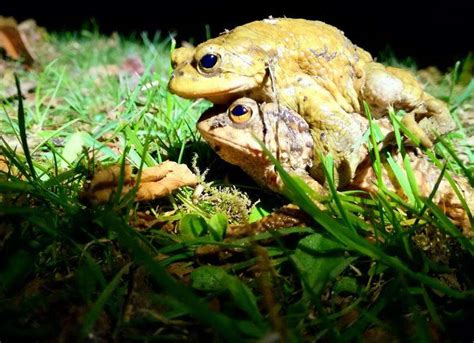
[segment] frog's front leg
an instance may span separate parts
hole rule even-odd
[[[310,127],[314,145],[314,164],[310,171],[311,176],[323,184],[325,181],[322,162],[319,157],[320,155],[324,156],[331,155],[334,160],[335,173],[334,178],[337,187],[340,188],[350,183],[361,160],[361,153],[364,148],[363,136],[368,127],[368,123],[367,119],[356,113],[346,113],[330,94],[326,95],[325,90],[312,89],[306,90],[300,103],[299,112],[305,119]]]
[[[434,141],[437,135],[444,134],[455,129],[455,124],[451,117],[446,104],[425,92],[414,76],[409,72],[398,68],[386,67],[379,63],[368,63],[364,68],[365,79],[360,90],[361,98],[368,103],[376,118],[386,115],[389,107],[405,110],[408,113],[402,118],[402,122],[421,142],[426,147],[432,147]]]

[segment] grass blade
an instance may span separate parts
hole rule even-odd
[[[349,249],[383,263],[405,274],[411,278],[454,298],[463,299],[469,299],[474,298],[474,290],[459,291],[447,286],[438,280],[420,272],[416,272],[412,270],[398,258],[387,254],[381,249],[368,243],[364,238],[349,230],[344,230],[340,223],[318,208],[308,196],[298,185],[292,177],[288,174],[277,160],[272,155],[264,145],[260,142],[262,148],[268,157],[273,162],[283,181],[287,189],[286,193],[289,198],[302,209],[306,212],[335,238],[342,243]]]
[[[128,263],[117,273],[109,284],[105,288],[101,294],[88,313],[84,317],[81,330],[81,336],[85,338],[91,331],[95,323],[98,319],[107,301],[113,293],[118,286],[121,279],[124,274],[130,269],[131,263]]]
[[[114,212],[100,214],[97,220],[102,227],[113,229],[117,234],[122,245],[126,247],[134,257],[137,262],[145,267],[150,273],[156,282],[170,295],[179,302],[193,315],[203,323],[213,328],[227,340],[234,342],[238,340],[238,329],[231,319],[219,313],[210,310],[208,306],[204,303],[191,292],[189,288],[176,282],[150,254],[142,248],[136,237],[137,233],[132,233],[132,230],[121,221]]]
[[[24,152],[27,163],[29,167],[30,173],[32,178],[36,180],[36,174],[34,166],[29,149],[28,145],[26,132],[25,115],[22,96],[20,82],[18,77],[15,73],[15,82],[17,90],[18,98],[18,122],[19,128],[22,147]]]

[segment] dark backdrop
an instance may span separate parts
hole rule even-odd
[[[445,68],[452,66],[456,60],[464,58],[474,47],[474,1],[417,1],[397,0],[361,1],[313,0],[302,2],[295,0],[271,1],[228,0],[160,1],[130,0],[121,2],[84,0],[75,2],[52,0],[37,1],[13,0],[0,0],[0,15],[10,15],[22,19],[31,17],[36,18],[40,25],[45,26],[51,30],[77,30],[91,22],[92,17],[102,32],[107,33],[114,31],[129,33],[136,31],[174,31],[179,33],[178,40],[194,38],[196,43],[205,39],[205,24],[209,24],[213,37],[225,29],[253,20],[261,19],[270,15],[276,16],[298,17],[321,20],[341,28],[354,43],[377,55],[389,45],[399,58],[413,57],[420,66],[435,65]]]

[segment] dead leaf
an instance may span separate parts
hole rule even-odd
[[[94,190],[100,187],[117,185],[121,172],[121,166],[115,165],[100,171],[95,174],[91,182],[91,189]],[[131,174],[132,170],[130,166],[126,165],[124,168],[124,183],[130,182],[131,178]]]
[[[140,182],[135,197],[135,201],[148,201],[167,196],[179,188],[185,186],[194,186],[198,183],[196,175],[192,173],[186,165],[180,164],[170,161],[166,161],[156,166],[143,169]],[[86,192],[86,198],[95,203],[103,203],[107,202],[116,190],[120,176],[120,166],[116,165],[100,171],[95,174]],[[137,181],[137,175],[132,175],[132,171],[131,167],[127,165],[124,170],[122,195],[129,193],[134,187]]]
[[[32,65],[35,59],[32,53],[28,48],[24,38],[21,33],[15,19],[11,18],[0,17],[0,47],[4,48],[8,56],[16,60],[22,59],[26,65]]]
[[[166,268],[166,269],[168,273],[175,276],[180,279],[182,279],[189,275],[190,275],[193,270],[192,266],[191,268],[192,262],[176,262],[171,264]]]
[[[6,158],[5,157],[0,155],[0,172],[7,173],[9,172],[10,168],[10,167]]]
[[[141,180],[136,197],[136,201],[144,201],[151,200],[169,195],[175,190],[184,186],[195,186],[197,183],[197,178],[195,174],[191,172],[187,166],[183,164],[178,164],[171,161],[166,161],[154,167],[147,168],[142,171]]]
[[[25,179],[24,175],[20,172],[13,162],[7,159],[8,158],[0,154],[0,179],[7,179],[7,180],[11,177],[18,179],[24,180]]]

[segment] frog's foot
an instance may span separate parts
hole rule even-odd
[[[432,199],[432,200],[454,223],[462,228],[464,234],[468,237],[474,237],[474,232],[471,227],[469,211],[474,214],[474,190],[466,179],[456,175],[451,175],[454,180],[468,207],[468,212],[464,207],[456,192],[446,178],[443,178],[437,186],[437,181],[442,171],[437,167],[418,149],[411,148],[407,150],[407,154],[418,189],[419,195],[424,198],[428,198],[435,186],[437,190]],[[356,177],[351,184],[351,188],[360,189],[372,193],[378,192],[377,181],[377,176],[371,163],[368,160],[367,163],[361,164],[357,172]],[[406,198],[405,193],[394,175],[390,166],[385,159],[383,160],[382,177],[384,186],[389,190],[396,193],[402,197]],[[395,162],[401,169],[405,169],[404,164],[404,158],[400,152],[394,149],[391,154]]]
[[[415,119],[415,113],[411,112],[405,115],[402,119],[402,123],[420,142],[424,147],[428,148],[432,148],[433,144],[432,140],[428,137],[427,133],[422,129]]]
[[[365,78],[360,90],[361,97],[370,105],[374,118],[379,118],[385,115],[390,107],[397,109],[405,110],[408,114],[403,118],[402,122],[420,141],[423,146],[428,147],[432,147],[433,143],[437,136],[450,132],[455,128],[455,124],[451,117],[446,104],[430,95],[425,92],[414,76],[410,72],[398,68],[386,67],[378,63],[373,62],[366,65],[364,69],[365,74]]]
[[[414,118],[419,127],[431,141],[435,141],[438,136],[453,131],[456,127],[455,123],[451,116],[447,106],[444,102],[426,93],[424,93],[422,104],[414,111]]]

